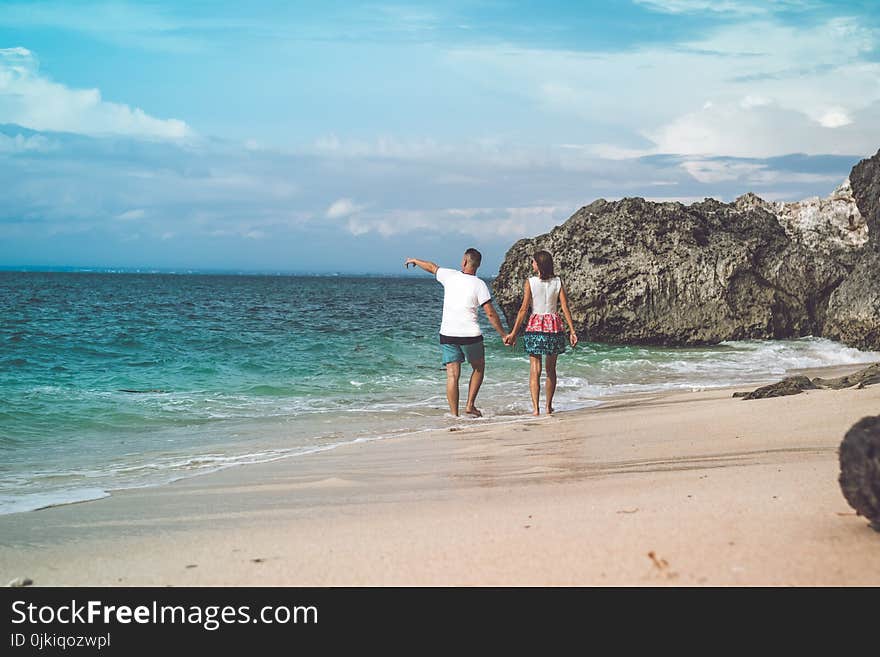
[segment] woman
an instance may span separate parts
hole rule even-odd
[[[523,301],[512,330],[504,339],[505,344],[515,345],[516,336],[531,306],[532,311],[524,335],[525,351],[530,355],[530,389],[534,415],[539,417],[540,379],[542,367],[542,356],[546,356],[546,412],[551,415],[554,409],[552,403],[557,381],[556,363],[558,355],[565,352],[565,334],[556,306],[561,305],[569,330],[569,341],[573,348],[578,340],[571,317],[565,289],[559,277],[555,276],[552,255],[546,251],[540,250],[535,252],[532,261],[532,269],[539,275],[530,277],[525,283]]]

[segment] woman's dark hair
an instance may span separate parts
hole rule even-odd
[[[554,266],[552,257],[550,253],[543,250],[539,250],[534,253],[533,257],[538,267],[540,277],[543,281],[554,277]]]

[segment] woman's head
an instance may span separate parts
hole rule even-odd
[[[533,256],[533,261],[541,279],[544,280],[554,277],[554,266],[552,257],[549,252],[542,250],[537,250]]]

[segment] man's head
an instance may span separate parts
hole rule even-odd
[[[481,263],[482,257],[480,252],[473,248],[468,248],[465,252],[463,258],[461,268],[464,273],[476,273]]]

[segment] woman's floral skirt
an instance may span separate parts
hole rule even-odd
[[[556,355],[564,353],[566,349],[566,334],[562,332],[551,333],[526,331],[523,335],[525,352],[531,355]]]

